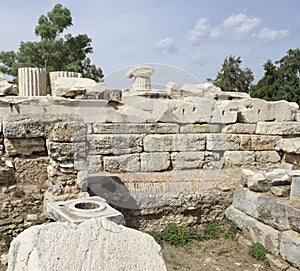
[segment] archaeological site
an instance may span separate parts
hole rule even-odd
[[[9,271],[89,270],[147,270],[160,271],[167,270],[160,245],[146,232],[152,230],[161,231],[171,222],[179,225],[192,226],[226,217],[236,224],[242,236],[251,242],[262,244],[273,258],[285,263],[283,270],[300,270],[300,113],[298,104],[285,101],[269,102],[261,99],[251,98],[248,94],[239,92],[225,92],[211,83],[178,85],[172,82],[168,83],[164,89],[154,89],[151,85],[151,77],[155,70],[149,66],[133,66],[124,76],[133,81],[132,87],[124,90],[108,89],[104,83],[97,83],[74,72],[63,71],[51,72],[48,87],[45,68],[20,68],[18,76],[18,94],[15,86],[0,77],[0,182],[1,188],[0,207],[1,261]]]

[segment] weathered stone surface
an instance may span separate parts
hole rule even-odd
[[[293,154],[285,153],[282,160],[291,167],[294,168],[300,168],[300,154]]]
[[[88,135],[87,138],[90,145],[89,154],[102,154],[100,155],[107,154],[114,154],[118,155],[119,154],[138,153],[142,151],[143,139],[143,135],[131,135],[126,134],[122,135]]]
[[[264,172],[264,177],[265,175],[266,180],[272,184],[272,186],[288,185],[292,182],[290,174],[292,174],[293,173],[288,174],[287,170],[278,168],[274,169]]]
[[[102,171],[103,171],[103,156],[101,155],[89,155],[87,156],[88,166],[88,172],[91,173],[96,173]]]
[[[149,66],[134,66],[130,68],[126,74],[127,79],[128,78],[130,78],[134,77],[133,90],[146,90],[151,89],[151,80],[150,78],[154,72],[153,68]]]
[[[283,138],[279,140],[276,145],[276,150],[283,151],[287,153],[300,154],[300,138]]]
[[[12,84],[8,83],[0,74],[0,96],[13,95],[17,95],[17,93],[14,89]]]
[[[51,89],[52,91],[54,88],[54,84],[57,79],[63,77],[67,77],[67,78],[71,77],[80,78],[82,77],[81,73],[66,71],[53,71],[55,72],[50,72],[49,75],[50,79]]]
[[[128,155],[124,155],[109,157],[104,157],[104,167],[105,171],[112,172],[140,172],[140,167],[141,169],[140,162],[140,155],[138,154],[126,154]]]
[[[18,138],[5,138],[4,141],[5,151],[9,156],[22,155],[28,156],[35,152],[44,152],[46,151],[46,147],[45,140],[44,138],[22,138],[24,139]]]
[[[97,95],[98,100],[99,99],[103,99],[109,101],[122,101],[122,90],[116,89],[105,89],[105,90]]]
[[[172,165],[174,170],[191,169],[200,169],[203,167],[204,163],[205,156],[205,152],[172,152],[171,157]]]
[[[86,141],[86,125],[82,122],[59,122],[50,127],[49,140],[59,142],[80,142]]]
[[[252,174],[250,174],[250,170],[242,169],[242,181],[243,179],[247,181],[247,185],[248,189],[253,191],[260,192],[265,192],[270,190],[270,186],[271,186],[265,178],[264,174],[259,172],[255,172],[255,174],[252,170]]]
[[[15,175],[16,179],[18,183],[35,184],[39,184],[44,185],[48,178],[47,169],[47,168],[49,164],[49,158],[44,156],[44,157],[29,158],[25,158],[17,157],[14,159]]]
[[[254,134],[256,130],[256,124],[244,123],[236,123],[234,124],[229,124],[224,127],[224,132],[228,134]]]
[[[86,142],[69,143],[53,142],[47,140],[47,146],[48,154],[50,157],[56,161],[65,162],[63,161],[68,161],[85,160],[87,153],[86,146]]]
[[[281,233],[278,231],[270,227],[245,214],[232,206],[231,206],[226,210],[225,214],[227,218],[235,222],[238,226],[242,230],[244,235],[248,238],[254,243],[260,243],[265,246],[268,251],[275,255],[279,255],[279,251],[280,237]]]
[[[155,153],[142,153],[141,156],[141,171],[144,172],[148,172],[163,171],[168,169],[170,165],[170,154],[167,152],[157,152]]]
[[[237,109],[232,107],[232,102],[230,101],[217,101],[214,108],[212,113],[212,117],[210,121],[212,123],[217,123],[228,124],[237,122],[238,113]]]
[[[245,99],[238,101],[238,108],[239,114],[238,121],[244,123],[256,123],[260,121],[274,121],[278,122],[291,121],[295,120],[296,113],[299,107],[296,103],[290,103],[286,101],[280,101],[270,102],[260,99],[251,98],[249,99]]]
[[[276,144],[280,138],[281,137],[275,136],[269,136],[259,135],[261,136],[253,135],[240,135],[240,149],[243,150],[255,150],[257,151],[274,150]]]
[[[296,135],[300,134],[300,122],[296,122],[288,121],[286,122],[258,122],[257,125],[256,134],[275,135]]]
[[[220,133],[223,125],[219,124],[184,124],[180,126],[180,133]]]
[[[207,136],[207,140],[206,149],[210,151],[218,151],[235,150],[239,150],[240,142],[240,137],[237,135],[229,135],[221,133],[219,134],[208,134]]]
[[[290,195],[290,199],[293,200],[300,201],[300,176],[293,176],[292,179]]]
[[[135,124],[127,123],[97,123],[93,124],[93,130],[95,134],[171,134],[175,134],[179,132],[179,125],[174,123],[151,123],[147,124],[139,123]]]
[[[299,268],[300,270],[300,234],[296,232],[292,231],[286,231],[282,233],[280,247],[280,255],[295,267]]]
[[[287,230],[292,229],[296,231],[300,232],[300,222],[299,218],[300,214],[300,210],[290,205],[283,201],[279,200],[250,191],[245,188],[237,188],[234,194],[233,201],[233,206],[243,212],[276,229],[281,230]]]
[[[255,154],[257,164],[259,167],[263,167],[264,165],[271,164],[275,164],[280,162],[281,160],[281,158],[279,154],[275,151],[256,151]]]
[[[273,195],[277,196],[278,197],[288,197],[290,195],[291,187],[290,185],[285,185],[287,186],[275,186],[270,188],[272,189],[270,189]]]
[[[151,152],[151,151],[155,152],[156,151],[160,152],[169,151],[199,151],[205,149],[205,136],[200,134],[178,134],[176,135],[146,135],[144,139],[144,147],[145,151]]]
[[[200,98],[192,101],[180,100],[159,100],[155,102],[154,107],[152,113],[152,117],[155,123],[156,122],[184,123],[210,123],[212,118],[213,110],[215,106],[215,100],[201,99]]]
[[[255,164],[255,152],[253,151],[225,151],[224,154],[224,164],[226,167],[237,166],[254,166]]]
[[[12,242],[9,254],[9,264],[8,271],[23,270],[39,271],[44,270],[88,271],[91,270],[99,271],[124,270],[149,270],[160,271],[167,270],[162,257],[161,248],[150,235],[116,224],[105,219],[91,219],[77,226],[59,222],[32,227],[23,232]]]
[[[5,167],[0,165],[0,186],[5,185],[7,186],[10,185],[15,182],[15,179],[14,172],[13,168]]]

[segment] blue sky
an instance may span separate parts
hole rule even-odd
[[[280,59],[290,49],[299,47],[300,37],[299,0],[163,0],[89,0],[85,1],[67,0],[55,1],[17,0],[5,1],[1,0],[1,18],[2,24],[0,50],[16,50],[21,41],[30,41],[38,39],[34,36],[34,28],[40,15],[45,14],[52,9],[56,3],[60,3],[70,9],[73,17],[73,26],[66,31],[73,34],[86,33],[92,38],[94,51],[91,57],[92,61],[103,69],[107,83],[111,87],[125,87],[128,82],[124,75],[130,66],[138,64],[152,64],[156,70],[152,81],[156,84],[164,84],[171,80],[180,84],[187,81],[205,82],[207,77],[215,78],[225,58],[230,55],[242,57],[244,67],[250,68],[254,73],[256,81],[263,75],[263,65],[269,58],[273,61]]]

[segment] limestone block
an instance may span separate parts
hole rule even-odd
[[[300,176],[293,176],[292,179],[290,195],[290,199],[293,200],[300,201]]]
[[[49,138],[49,140],[57,142],[81,142],[86,141],[86,125],[82,122],[59,122],[50,127]]]
[[[184,124],[180,126],[180,133],[186,134],[184,133],[220,133],[222,128],[222,125],[220,124]]]
[[[257,172],[252,175],[248,175],[247,182],[247,186],[249,190],[257,192],[265,192],[270,190],[270,186],[271,186],[265,178],[264,174],[262,173]],[[242,174],[244,173],[242,170]]]
[[[288,174],[287,170],[278,168],[276,169],[274,169],[264,172],[264,177],[265,175],[266,180],[272,184],[272,186],[288,185],[290,184],[292,180],[290,174],[292,174],[293,173]]]
[[[282,160],[284,160],[282,161],[289,165],[293,168],[300,168],[300,154],[295,154],[285,153]]]
[[[280,137],[276,136],[271,136],[259,135],[261,136],[253,135],[240,135],[240,149],[243,150],[255,150],[259,151],[268,150],[274,150],[275,148],[276,143],[280,140]]]
[[[149,66],[134,66],[130,68],[126,74],[127,79],[128,78],[130,78],[134,77],[133,90],[142,90],[151,89],[151,80],[150,78],[154,72],[153,68]]]
[[[154,105],[152,113],[152,119],[156,122],[181,123],[210,123],[212,118],[213,111],[215,106],[215,100],[199,99],[201,98],[192,101],[184,100],[158,100]]]
[[[105,171],[110,172],[140,172],[141,165],[140,164],[140,155],[138,154],[129,154],[125,155],[116,156],[108,157],[104,157],[104,167]]]
[[[173,152],[180,151],[200,151],[205,149],[205,136],[200,134],[178,134],[176,135],[146,135],[144,138],[144,150],[148,152],[156,152],[175,151]]]
[[[276,150],[283,151],[287,153],[300,154],[300,138],[283,138],[279,140],[276,145]]]
[[[57,79],[63,77],[69,77],[67,78],[71,77],[80,78],[83,76],[80,73],[67,71],[53,71],[55,72],[50,72],[49,75],[50,79],[51,89],[52,91],[54,88],[54,84]]]
[[[240,137],[237,135],[229,135],[221,133],[217,134],[208,134],[207,136],[207,140],[206,149],[210,151],[221,151],[232,150],[239,150],[240,142]]]
[[[12,84],[8,83],[0,74],[0,96],[15,95],[17,95],[17,93]]]
[[[87,171],[88,167],[88,162],[83,160],[81,161],[74,161],[74,169],[77,171]]]
[[[280,236],[280,232],[270,227],[245,214],[232,206],[231,206],[226,210],[225,214],[228,219],[234,221],[237,225],[243,232],[244,235],[254,243],[260,243],[265,246],[268,251],[275,255],[279,255]]]
[[[200,169],[203,167],[205,156],[205,152],[172,152],[171,157],[172,165],[174,170],[193,169]]]
[[[291,121],[295,120],[296,113],[299,106],[295,103],[290,103],[286,101],[281,101],[269,102],[264,100],[253,98],[248,99],[243,99],[239,101],[238,110],[238,118],[239,122],[244,123],[256,123],[260,121],[274,121],[278,122]]]
[[[245,188],[237,188],[234,194],[233,201],[233,206],[243,212],[276,229],[281,231],[291,229],[300,232],[300,211],[298,208],[294,207],[283,201],[256,193],[249,190]]]
[[[148,172],[163,171],[168,169],[170,165],[170,154],[167,152],[159,152],[155,153],[141,153],[141,171],[144,172]]]
[[[103,171],[103,156],[101,155],[89,155],[87,156],[88,166],[88,172],[91,173],[95,173]]]
[[[275,135],[296,135],[300,134],[300,122],[296,122],[290,121],[288,122],[258,122],[257,125],[256,134]]]
[[[5,167],[4,167],[0,165],[0,186],[4,185],[7,186],[13,184],[15,181],[15,177],[13,168]]]
[[[47,78],[46,69],[42,68],[32,68],[27,67],[23,68],[19,68],[18,71],[19,96],[46,96],[47,94]]]
[[[128,123],[94,123],[93,126],[93,130],[95,134],[171,134],[175,134],[179,132],[179,125],[174,123],[138,123],[134,124]]]
[[[21,270],[29,270],[33,271],[48,270],[85,271],[93,270],[97,271],[126,270],[136,271],[140,270],[167,271],[162,255],[161,248],[150,235],[143,233],[139,231],[116,224],[106,219],[97,219],[91,219],[77,225],[67,223],[57,222],[31,227],[20,234],[11,244],[9,255],[8,271]]]
[[[255,152],[253,151],[225,151],[224,154],[224,165],[225,167],[244,166],[254,166],[255,164]]]
[[[250,95],[248,93],[242,92],[233,92],[227,91],[223,91],[221,92],[216,94],[216,99],[219,100],[238,100],[243,99],[250,98]]]
[[[99,99],[101,99],[109,101],[117,101],[121,102],[122,100],[122,90],[116,89],[106,89],[100,93],[96,96]]]
[[[286,231],[282,233],[282,234],[280,246],[280,255],[285,259],[291,264],[299,269],[300,269],[300,248],[299,250],[300,244],[300,234],[296,232],[292,231]]]
[[[62,162],[67,161],[85,160],[87,153],[86,146],[86,142],[68,143],[54,142],[50,141],[46,140],[48,154],[53,160]]]
[[[104,154],[113,154],[117,155],[119,154],[138,153],[142,151],[143,139],[143,135],[131,135],[127,134],[121,135],[87,135],[87,139],[90,145],[89,154],[103,155]]]
[[[217,123],[228,124],[237,122],[238,113],[236,108],[234,107],[232,107],[232,102],[230,101],[217,101],[212,113],[212,117],[210,121],[212,123]]]
[[[22,155],[28,156],[35,152],[46,152],[45,138],[22,138],[24,139],[18,138],[4,138],[4,141],[5,151],[9,156]]]
[[[258,167],[262,167],[267,164],[272,164],[279,163],[281,160],[281,158],[279,154],[275,151],[256,151],[255,154],[256,160]]]
[[[223,131],[228,134],[254,134],[256,130],[256,124],[244,123],[236,123],[232,124],[225,125]]]

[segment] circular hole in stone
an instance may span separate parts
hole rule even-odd
[[[74,205],[74,207],[78,209],[85,210],[91,210],[99,208],[100,206],[99,204],[92,202],[81,202]]]
[[[62,204],[57,205],[62,208],[65,207],[65,206],[66,205]]]

